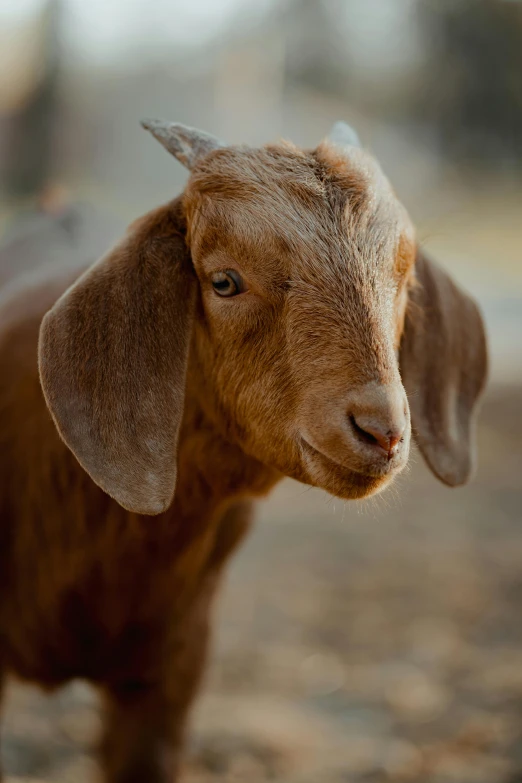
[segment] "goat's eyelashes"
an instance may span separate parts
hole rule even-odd
[[[221,297],[232,297],[244,292],[246,288],[242,279],[238,272],[234,270],[226,270],[212,273],[211,280],[214,291]]]

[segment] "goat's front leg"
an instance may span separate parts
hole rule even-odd
[[[0,718],[3,714],[2,706],[3,708],[4,686],[5,679],[3,666],[0,661]],[[1,758],[0,760],[0,783],[4,780],[3,769],[2,770]],[[1,750],[1,744],[0,747]]]
[[[184,740],[185,726],[189,709],[198,689],[205,663],[209,631],[209,610],[221,568],[245,534],[250,524],[251,503],[241,501],[227,510],[216,530],[213,548],[209,553],[207,580],[187,617],[174,630],[168,645],[168,653],[162,676],[154,686],[137,681],[121,683],[106,690],[108,706],[102,755],[106,783],[175,783],[178,779]]]
[[[185,727],[189,710],[198,689],[205,662],[208,638],[208,606],[203,617],[198,607],[198,618],[192,617],[181,638],[171,647],[164,673],[159,682],[154,685],[143,683],[138,680],[113,685],[105,690],[107,708],[104,740],[102,746],[102,761],[105,783],[174,783],[178,782],[184,742]]]

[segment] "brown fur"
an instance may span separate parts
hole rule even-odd
[[[223,565],[249,527],[251,499],[265,494],[284,474],[347,498],[362,497],[383,488],[406,463],[409,425],[397,454],[387,460],[356,440],[348,427],[348,412],[371,416],[375,408],[408,417],[401,374],[411,401],[414,431],[431,468],[447,483],[461,483],[469,474],[471,419],[486,373],[483,325],[474,305],[444,274],[419,255],[414,286],[415,243],[407,217],[369,156],[348,160],[326,143],[310,154],[287,144],[257,150],[224,148],[211,153],[196,166],[182,197],[135,222],[120,245],[67,289],[75,274],[66,273],[33,287],[26,285],[3,296],[0,313],[0,662],[3,669],[52,688],[74,677],[85,677],[101,688],[108,708],[102,756],[107,783],[165,783],[177,780],[186,715],[200,681],[207,648],[209,612]],[[243,272],[248,291],[231,299],[218,298],[210,283],[211,271],[233,268]],[[41,384],[36,359],[39,332]]]

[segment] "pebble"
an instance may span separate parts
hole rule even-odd
[[[310,695],[328,695],[334,693],[343,687],[346,677],[345,668],[337,657],[331,654],[325,653],[317,653],[307,657],[302,661],[300,669],[301,674],[301,678],[307,690]]]
[[[70,710],[58,720],[57,724],[64,736],[75,744],[82,748],[89,749],[96,746],[101,735],[102,729],[102,719],[100,713],[88,707],[81,707],[75,710]]]
[[[402,718],[419,721],[429,721],[437,717],[447,709],[451,700],[451,694],[445,687],[415,667],[398,667],[385,688],[385,698],[393,710]]]
[[[412,744],[404,740],[395,740],[386,748],[383,755],[382,770],[388,779],[406,781],[415,779],[421,772],[423,765],[423,756],[419,749]]]

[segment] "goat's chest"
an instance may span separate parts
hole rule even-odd
[[[120,523],[109,520],[107,525],[91,525],[89,529],[59,527],[54,519],[51,529],[44,524],[13,543],[13,561],[17,567],[11,569],[2,607],[2,647],[7,666],[22,676],[53,686],[76,676],[104,682],[120,677],[154,676],[154,669],[161,664],[161,651],[172,637],[183,635],[183,625],[189,621],[192,604],[209,580],[209,555],[213,541],[212,531],[202,526],[189,537],[180,534],[174,520],[168,526],[164,520],[131,518]]]

